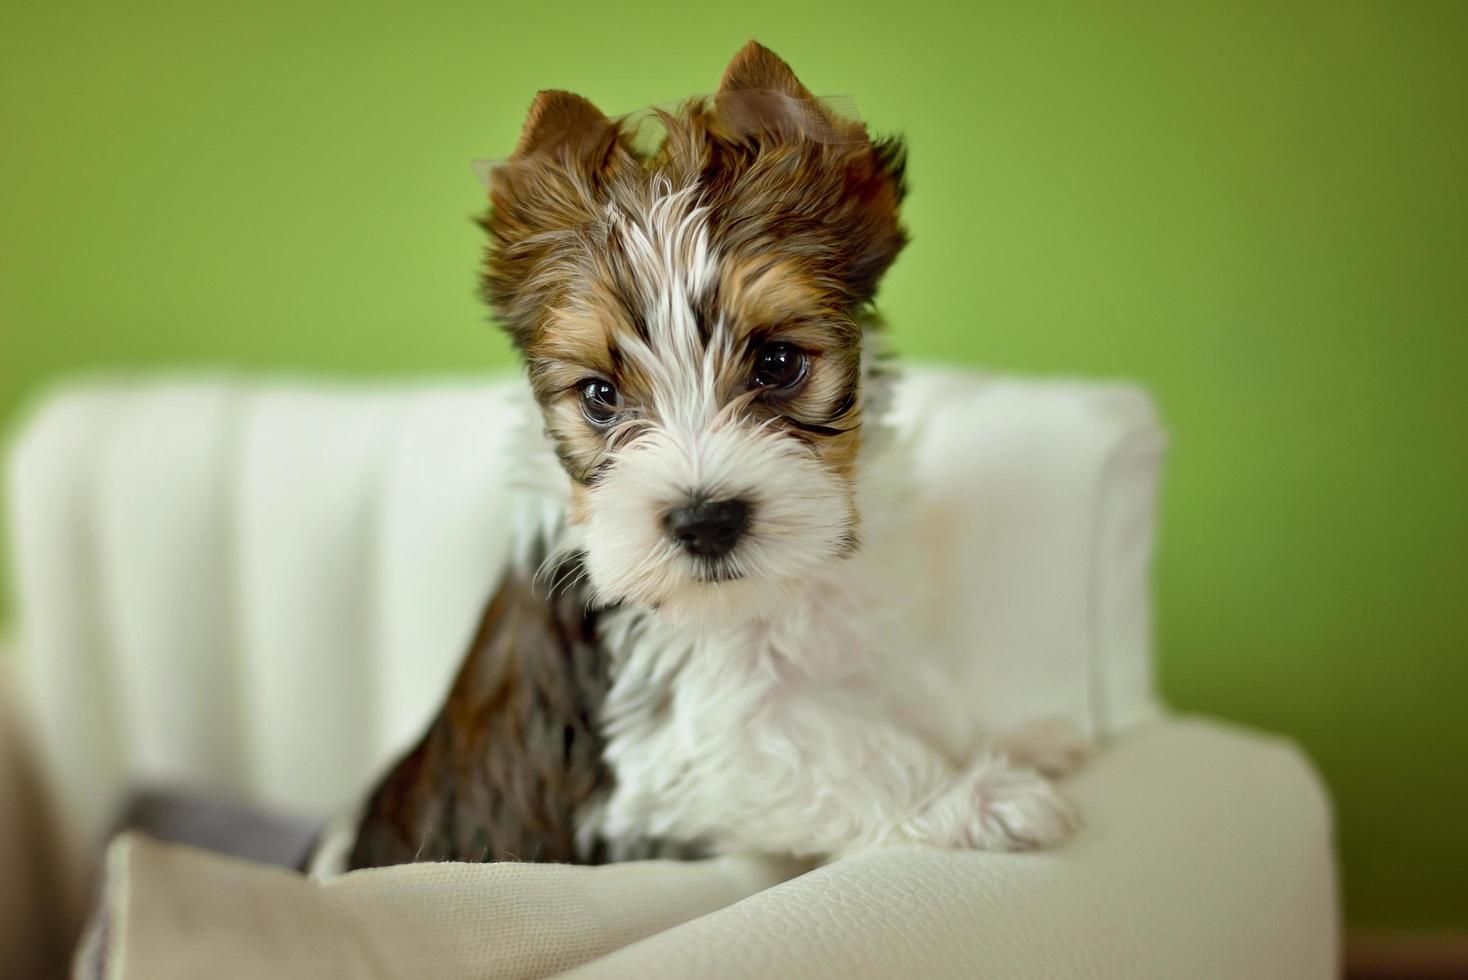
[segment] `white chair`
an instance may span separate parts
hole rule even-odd
[[[82,868],[129,785],[186,785],[274,809],[323,815],[361,791],[376,770],[414,738],[436,706],[504,559],[510,530],[506,452],[520,401],[520,382],[473,379],[372,386],[214,378],[71,386],[42,403],[19,433],[10,458],[8,495],[20,601],[20,656],[44,765],[59,801],[74,872]],[[1153,688],[1149,570],[1164,438],[1146,394],[1126,385],[1008,379],[923,368],[909,372],[897,398],[899,425],[918,444],[920,542],[939,580],[950,583],[941,633],[965,652],[969,673],[954,682],[973,702],[975,723],[998,731],[1032,718],[1068,717],[1099,741],[1101,756],[1072,786],[1088,825],[1066,848],[1036,856],[882,852],[839,863],[625,947],[582,968],[607,975],[874,975],[1326,977],[1337,973],[1337,906],[1328,801],[1308,762],[1284,741],[1207,721],[1170,718]],[[748,942],[771,923],[785,923],[775,942]]]

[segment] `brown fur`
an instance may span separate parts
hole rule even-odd
[[[836,473],[849,482],[860,443],[861,338],[878,280],[906,241],[896,213],[903,194],[903,152],[899,141],[873,141],[861,125],[829,114],[776,55],[751,41],[732,61],[715,96],[660,115],[666,138],[651,155],[637,152],[631,130],[572,93],[547,91],[536,96],[514,155],[492,175],[484,294],[521,351],[563,465],[574,480],[570,519],[577,520],[616,440],[635,437],[635,424],[604,433],[587,424],[578,407],[579,385],[589,376],[606,379],[635,404],[649,383],[618,349],[618,338],[646,336],[637,282],[607,218],[609,205],[637,214],[652,200],[656,180],[678,188],[696,185],[720,262],[715,280],[695,302],[700,331],[727,330],[729,356],[718,379],[725,406],[781,429],[806,443]],[[596,612],[580,586],[546,595],[522,572],[510,572],[493,598],[443,708],[419,744],[386,776],[369,798],[349,864],[352,868],[424,860],[600,861],[609,855],[574,838],[579,819],[612,784],[596,719],[608,685],[608,667],[597,644]],[[758,348],[773,341],[794,344],[811,359],[806,382],[785,392],[750,387]],[[616,857],[691,853],[689,846],[646,842]]]
[[[902,146],[897,140],[873,141],[860,124],[831,115],[774,53],[752,41],[732,60],[713,99],[691,101],[674,113],[658,113],[666,137],[649,156],[637,153],[626,123],[608,119],[587,100],[565,92],[543,92],[536,98],[516,153],[492,175],[484,293],[522,352],[566,469],[579,484],[592,481],[608,445],[578,417],[575,385],[590,374],[606,378],[635,403],[642,381],[619,361],[615,336],[638,332],[637,282],[618,257],[617,242],[605,219],[608,204],[636,213],[648,202],[655,177],[679,187],[697,184],[718,253],[726,257],[716,286],[703,301],[705,322],[722,321],[734,332],[735,348],[752,357],[760,341],[796,342],[816,364],[805,390],[790,398],[752,405],[752,415],[779,415],[838,472],[849,478],[859,445],[860,401],[857,395],[861,319],[881,276],[906,241],[896,213],[904,192]],[[746,387],[748,361],[730,365],[729,399]]]
[[[578,857],[573,836],[575,814],[610,784],[594,715],[607,686],[607,669],[595,642],[595,614],[585,609],[584,596],[572,589],[549,599],[522,576],[510,574],[488,606],[463,665],[437,718],[419,744],[400,761],[371,795],[349,866],[353,868],[420,861],[575,861]]]
[[[600,222],[605,203],[623,201],[632,211],[645,197],[653,175],[665,175],[676,187],[698,181],[714,215],[716,236],[726,254],[784,256],[800,263],[833,305],[852,310],[871,299],[879,279],[906,241],[896,213],[904,192],[902,144],[897,140],[872,141],[858,123],[835,120],[772,52],[751,41],[731,63],[712,105],[695,99],[676,113],[659,113],[667,134],[657,153],[641,158],[632,148],[631,136],[582,97],[563,92],[542,92],[535,100],[515,154],[492,174],[491,210],[482,222],[490,237],[484,284],[485,297],[521,348],[531,355],[560,296],[587,270],[607,232]],[[827,131],[812,137],[810,119]],[[773,97],[758,105],[749,93]]]

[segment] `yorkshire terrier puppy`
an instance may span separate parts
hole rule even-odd
[[[1067,769],[1079,755],[1071,733],[1052,726],[997,751],[981,751],[945,683],[944,660],[925,649],[914,597],[930,586],[915,578],[899,498],[905,463],[881,421],[890,379],[879,356],[873,292],[903,245],[904,150],[818,101],[775,54],[751,41],[729,64],[716,94],[655,115],[665,135],[654,149],[640,149],[628,120],[611,120],[581,96],[550,90],[536,97],[515,153],[492,171],[484,295],[520,351],[540,416],[536,434],[562,485],[563,503],[503,576],[445,704],[421,742],[380,782],[334,848],[349,868],[425,860],[590,862],[749,850],[822,857],[900,841],[952,848],[1017,849],[1057,843],[1078,824],[1074,810],[1041,771]]]

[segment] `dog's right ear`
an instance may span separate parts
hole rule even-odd
[[[615,145],[616,127],[595,105],[583,97],[567,91],[545,90],[538,93],[529,110],[518,144],[510,159],[517,161],[539,156],[559,159],[563,162],[595,166],[600,163],[599,154]]]
[[[596,200],[604,182],[619,170],[639,166],[619,126],[585,98],[569,92],[551,90],[539,92],[531,106],[518,143],[510,157],[491,169],[489,176],[490,211],[480,222],[490,236],[482,281],[482,294],[522,351],[531,344],[549,303],[565,284],[558,260],[578,233],[595,226],[602,212]]]

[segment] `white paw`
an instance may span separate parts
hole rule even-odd
[[[1089,757],[1091,746],[1071,722],[1059,719],[1047,719],[1030,723],[999,741],[997,751],[1008,759],[1015,767],[1033,769],[1051,778],[1058,778],[1069,775],[1082,767]]]
[[[932,804],[920,820],[921,832],[936,844],[984,850],[1011,851],[1047,847],[1067,839],[1080,825],[1080,817],[1074,805],[1048,780],[1033,770],[1012,768],[1001,758],[981,761],[950,790]]]

